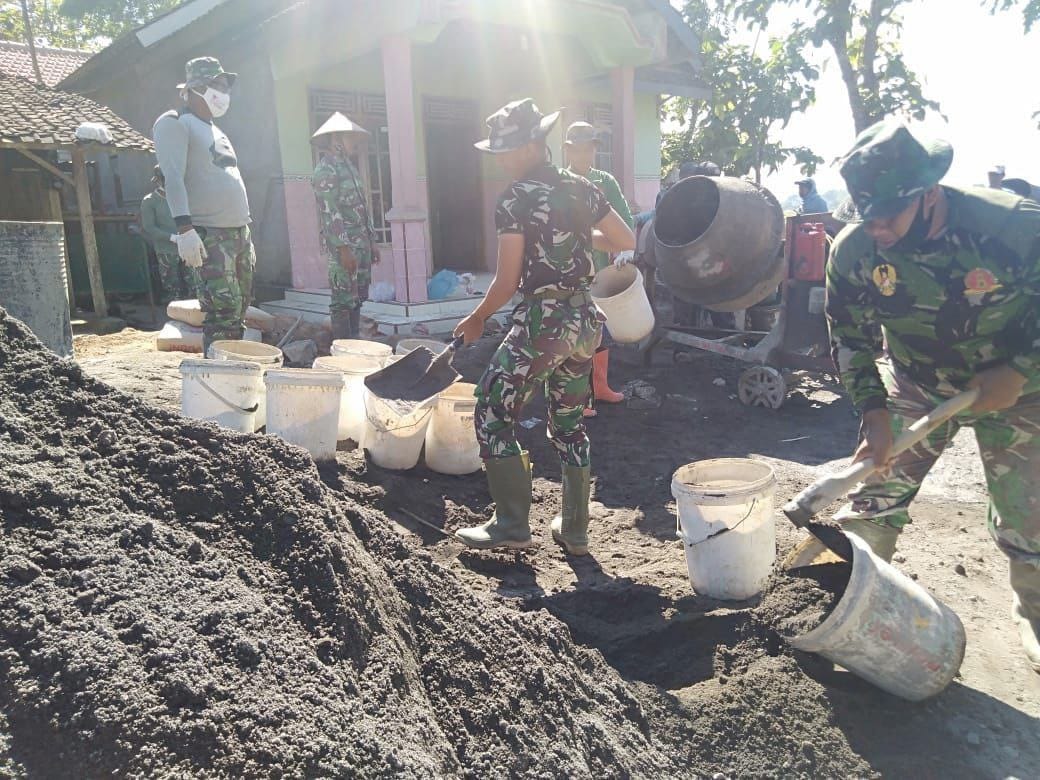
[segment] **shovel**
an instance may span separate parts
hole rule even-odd
[[[854,464],[835,474],[826,477],[809,486],[783,507],[783,512],[794,525],[808,530],[830,549],[847,561],[852,553],[847,540],[834,524],[812,522],[813,518],[824,508],[878,470],[878,466],[870,458]],[[894,441],[891,451],[893,457],[909,449],[923,440],[941,425],[971,406],[978,398],[978,389],[973,389],[954,396],[937,407],[930,413],[916,421]]]
[[[450,365],[457,350],[463,343],[462,337],[458,337],[436,356],[426,347],[420,346],[394,363],[366,377],[364,383],[367,389],[390,406],[403,418],[456,382],[462,376]]]

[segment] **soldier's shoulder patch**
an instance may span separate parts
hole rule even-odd
[[[893,296],[896,292],[898,281],[898,275],[895,267],[887,263],[883,262],[874,267],[872,276],[874,284],[882,295],[888,297]]]
[[[964,280],[965,292],[972,295],[983,295],[991,293],[1001,289],[1002,285],[996,277],[990,270],[983,268],[976,268],[966,275]]]

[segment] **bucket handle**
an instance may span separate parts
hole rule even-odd
[[[702,540],[695,542],[688,542],[681,528],[681,523],[678,512],[676,516],[676,533],[677,537],[682,539],[685,545],[689,547],[695,547],[714,539],[730,531],[737,530],[752,514],[759,499],[756,497],[752,502],[747,514],[738,522],[734,525],[725,527],[710,534]]]
[[[248,414],[255,413],[259,407],[259,403],[255,404],[251,407],[245,408],[239,406],[226,399],[204,380],[197,377],[196,380],[203,388],[220,401],[230,408],[243,414]]]
[[[381,422],[373,418],[369,408],[368,399],[367,394],[364,399],[365,412],[367,420],[379,431],[385,433],[392,433],[418,427],[429,418],[434,409],[434,405],[430,406],[422,417],[412,423],[392,428],[388,428]]]

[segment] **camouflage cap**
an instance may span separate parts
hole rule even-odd
[[[188,61],[185,66],[185,82],[178,85],[176,89],[181,89],[206,86],[214,79],[220,76],[226,76],[230,87],[237,80],[237,74],[225,71],[218,59],[211,57],[199,57]]]
[[[862,220],[892,217],[905,209],[914,199],[927,191],[941,180],[952,164],[953,150],[949,143],[939,140],[923,142],[914,137],[903,122],[886,118],[860,133],[853,147],[842,159],[840,171],[847,184],[850,195]]]
[[[544,139],[559,119],[560,110],[546,116],[541,113],[531,98],[511,102],[486,119],[486,123],[489,129],[489,139],[474,144],[477,149],[494,154],[499,154],[519,149],[530,143]]]
[[[601,144],[603,139],[595,127],[587,122],[582,121],[578,121],[571,124],[567,130],[565,144],[569,145],[587,143],[594,143]]]

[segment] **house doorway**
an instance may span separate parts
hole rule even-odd
[[[424,117],[429,204],[429,220],[434,269],[470,270],[485,271],[483,226],[484,222],[480,157],[474,148],[478,123],[477,104],[466,101],[427,98],[424,105]]]

